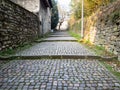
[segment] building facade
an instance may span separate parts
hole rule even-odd
[[[40,25],[40,30],[38,34],[40,35],[38,36],[42,36],[47,33],[50,32],[51,28],[51,12],[52,4],[51,0],[10,0],[13,2],[17,4],[30,11],[31,12],[32,12],[38,16],[39,17]]]
[[[40,0],[39,14],[40,24],[40,28],[41,32],[39,32],[43,35],[49,32],[50,32],[51,28],[51,11],[52,5],[51,0]]]

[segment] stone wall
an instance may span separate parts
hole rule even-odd
[[[37,16],[30,12],[26,10],[20,6],[8,0],[0,0],[0,51],[1,51],[11,48],[15,48],[26,43],[30,42],[34,40],[38,37],[39,27],[39,20],[38,22],[39,18]]]
[[[119,56],[120,58],[120,0],[118,0],[118,1],[111,4],[98,10],[98,11],[91,16],[86,19],[85,22],[84,31],[85,29],[84,34],[84,40],[91,42],[93,44],[98,45],[104,47],[105,47],[106,50],[111,52]]]

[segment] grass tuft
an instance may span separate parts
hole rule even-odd
[[[17,48],[13,49],[10,48],[0,52],[0,56],[9,56],[14,54],[18,52],[26,49],[29,48],[35,44],[36,43],[29,43],[27,44],[18,46]]]
[[[114,75],[118,78],[116,79],[119,79],[120,82],[120,72],[119,72],[115,70],[114,71],[113,65],[112,67],[109,63],[108,65],[109,61],[100,61],[102,65],[104,65],[107,69],[109,71]],[[117,63],[117,65],[120,65],[120,62],[115,60],[111,62],[116,63]],[[120,66],[118,66],[118,67],[119,67]]]
[[[69,34],[79,40],[81,39],[81,35],[79,34],[74,33],[76,32],[69,31]]]

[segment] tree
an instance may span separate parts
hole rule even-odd
[[[56,0],[52,0],[53,7],[52,10],[51,23],[51,29],[55,29],[58,23],[59,19],[59,15],[58,11],[57,2],[54,1]]]
[[[104,6],[114,1],[112,0],[84,0],[84,14],[85,18],[87,16],[89,16],[99,8],[102,6]],[[74,17],[76,18],[74,19],[80,19],[81,17],[81,0],[71,0],[71,5]],[[117,0],[113,0],[115,1]]]
[[[59,20],[58,29],[59,31],[62,24],[65,20],[66,14],[65,9],[64,11],[62,7],[61,9],[61,7],[58,3],[58,9],[60,17]]]
[[[75,19],[77,19],[81,18],[81,4],[80,0],[71,0],[72,13],[72,15],[73,15]]]

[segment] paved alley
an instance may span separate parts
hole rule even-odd
[[[65,59],[41,59],[37,58],[39,59],[26,59],[24,60],[22,59],[10,61],[10,62],[2,66],[0,70],[0,90],[120,90],[120,82],[103,66],[100,63],[97,59],[71,59],[73,58]],[[91,56],[95,56],[94,52],[92,52],[85,48],[84,46],[77,42],[77,40],[69,35],[67,32],[56,32],[52,34],[48,38],[43,40],[45,42],[38,43],[30,48],[20,52],[16,53],[15,56],[27,56],[25,57],[34,56],[39,56],[46,55],[50,56],[55,55],[70,55]]]

